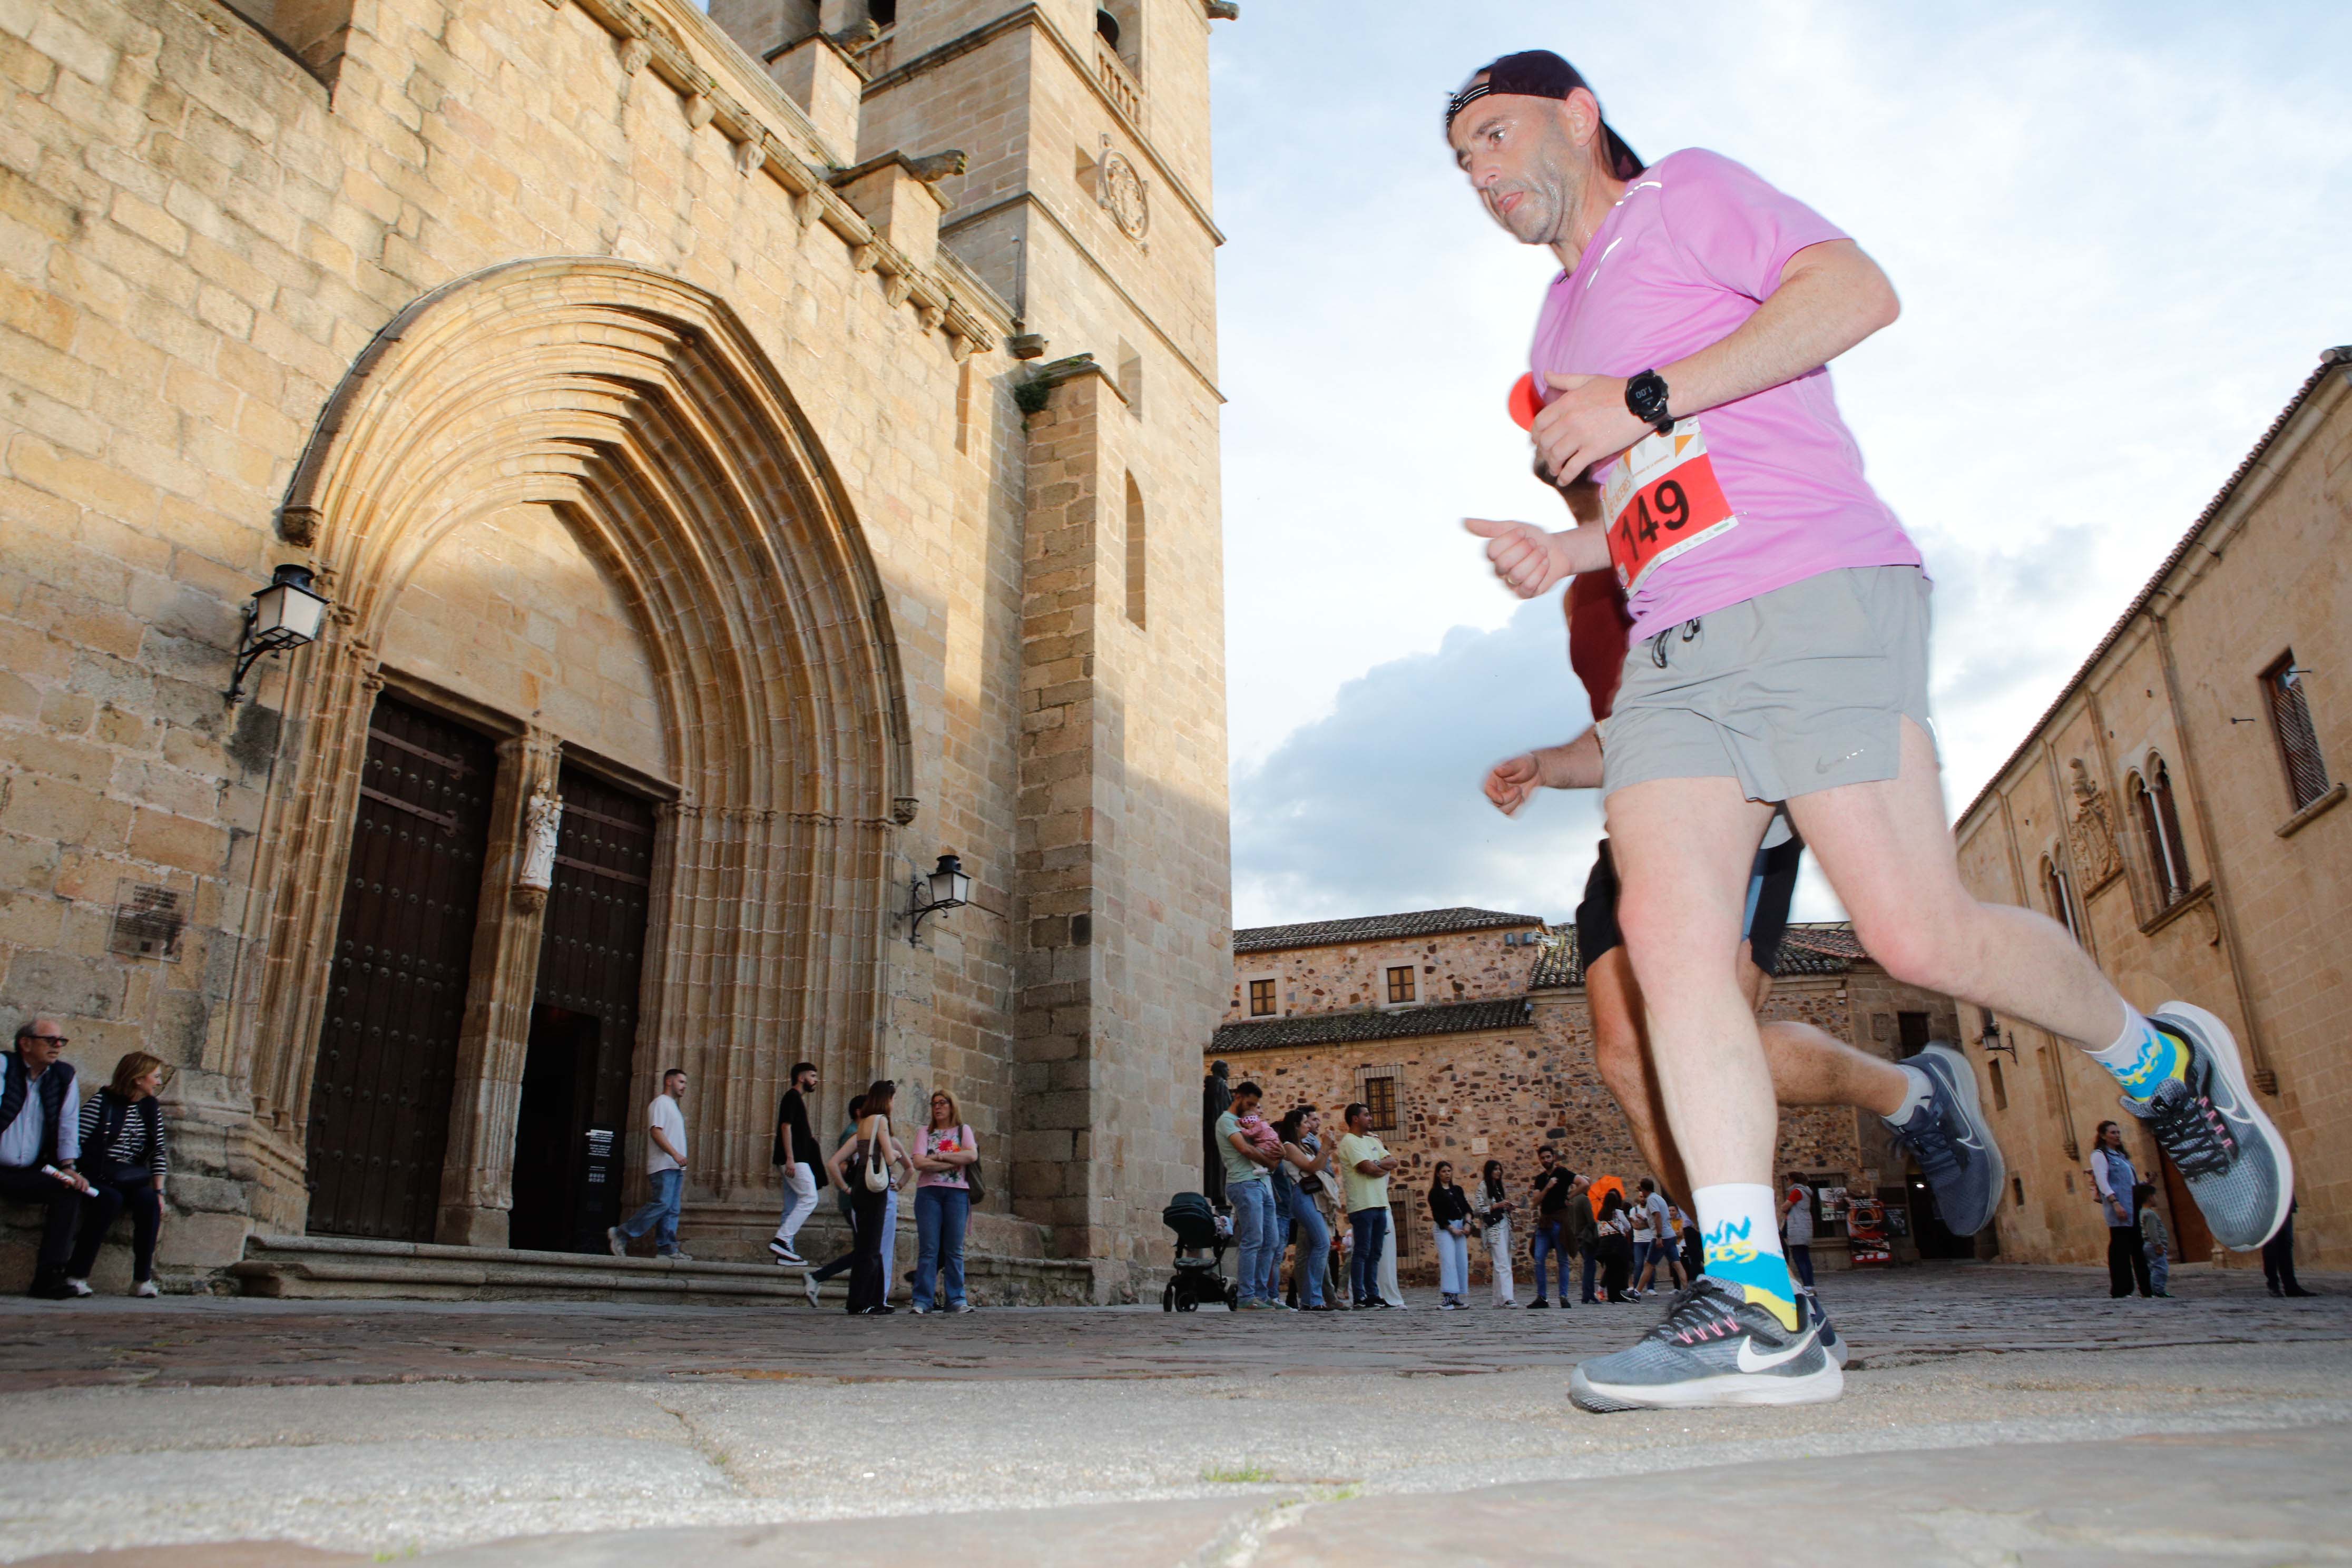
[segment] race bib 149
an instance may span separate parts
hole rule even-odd
[[[1620,584],[1629,595],[1650,570],[1728,531],[1738,522],[1717,481],[1697,418],[1678,419],[1670,434],[1648,436],[1629,449],[1610,473],[1602,489],[1602,511],[1610,519],[1609,549]]]

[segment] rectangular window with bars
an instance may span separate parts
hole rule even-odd
[[[1387,971],[1387,996],[1391,1005],[1412,1003],[1416,999],[1414,970],[1411,965],[1389,967]]]
[[[2294,810],[2300,811],[2320,798],[2330,788],[2326,767],[2302,685],[2305,671],[2295,664],[2291,648],[2261,677],[2267,707],[2285,771]]]
[[[1360,1091],[1361,1101],[1369,1110],[1371,1128],[1376,1131],[1393,1131],[1397,1126],[1397,1081],[1393,1076],[1367,1076],[1361,1079]]]
[[[1248,984],[1250,1016],[1254,1017],[1270,1016],[1276,1011],[1276,981],[1271,978],[1251,980]]]

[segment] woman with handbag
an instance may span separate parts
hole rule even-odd
[[[1497,1308],[1517,1307],[1510,1252],[1513,1228],[1511,1219],[1515,1205],[1507,1197],[1502,1162],[1490,1158],[1482,1169],[1481,1179],[1472,1194],[1474,1216],[1480,1225],[1493,1275],[1493,1305]]]
[[[1472,1209],[1468,1199],[1454,1180],[1452,1163],[1440,1160],[1434,1169],[1428,1199],[1440,1268],[1441,1310],[1467,1310],[1467,1242]]]
[[[959,1107],[951,1092],[940,1088],[930,1096],[929,1121],[919,1134],[913,1159],[916,1174],[915,1207],[919,1236],[919,1259],[912,1284],[913,1310],[922,1315],[938,1309],[959,1314],[972,1311],[965,1294],[964,1249],[971,1205],[976,1197],[978,1152],[975,1134],[961,1121]]]
[[[890,1131],[889,1113],[897,1088],[891,1080],[877,1080],[863,1096],[862,1117],[829,1162],[834,1178],[851,1194],[854,1248],[847,1310],[854,1315],[891,1315],[896,1310],[887,1304],[881,1250],[886,1239],[885,1215],[888,1195],[912,1166]]]
[[[152,1276],[168,1165],[165,1134],[157,1098],[170,1070],[158,1057],[132,1051],[120,1058],[110,1085],[84,1102],[80,1110],[81,1173],[91,1187],[80,1217],[80,1237],[68,1266],[68,1285],[85,1287],[114,1218],[127,1206],[133,1218],[133,1296],[152,1298],[159,1293]]]
[[[1301,1310],[1318,1312],[1334,1310],[1325,1289],[1332,1233],[1317,1202],[1317,1194],[1331,1184],[1332,1151],[1319,1143],[1319,1113],[1310,1105],[1290,1110],[1276,1126],[1284,1163],[1276,1167],[1277,1197],[1284,1203],[1297,1245],[1292,1289]]]

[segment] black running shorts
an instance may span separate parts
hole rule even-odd
[[[1768,974],[1773,973],[1785,933],[1803,847],[1802,840],[1792,834],[1784,843],[1758,852],[1749,880],[1744,933],[1750,943],[1753,961]],[[1609,840],[1601,840],[1595,862],[1576,914],[1580,965],[1587,970],[1601,955],[1623,942],[1616,914],[1620,887]]]

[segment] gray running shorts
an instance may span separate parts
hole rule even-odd
[[[1661,778],[1735,777],[1748,798],[1769,803],[1840,785],[1889,780],[1898,773],[1900,718],[1910,717],[1934,741],[1927,697],[1929,584],[1918,567],[1906,565],[1831,570],[1646,637],[1631,647],[1612,716],[1599,726],[1604,758],[1603,793]]]

